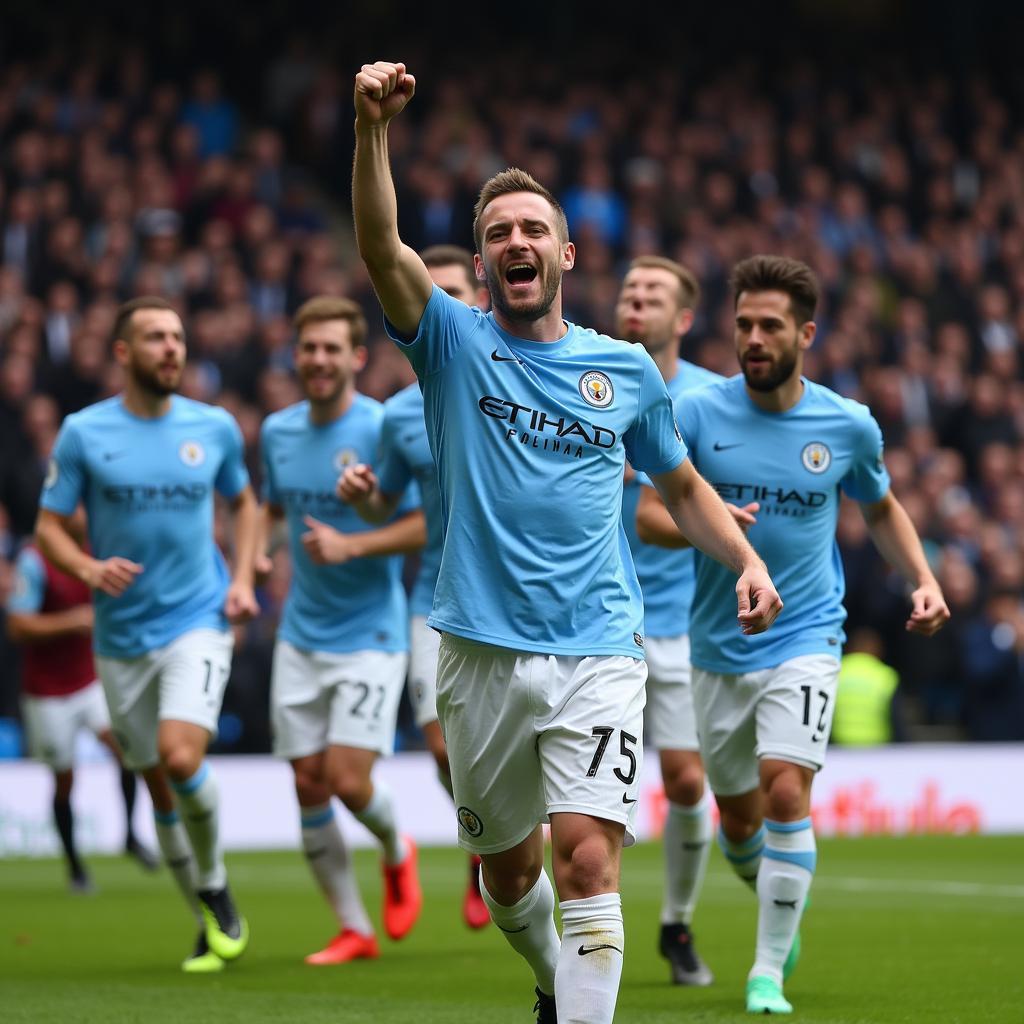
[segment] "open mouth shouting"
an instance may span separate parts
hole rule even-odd
[[[538,277],[538,269],[526,261],[519,261],[508,264],[504,274],[505,280],[513,294],[519,291],[526,291]]]

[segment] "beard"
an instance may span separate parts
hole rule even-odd
[[[183,367],[180,368],[170,384],[160,378],[158,370],[150,370],[137,366],[131,367],[131,373],[139,387],[159,397],[166,397],[177,392],[183,372]]]
[[[793,350],[780,353],[771,366],[758,376],[752,376],[748,368],[746,358],[741,359],[741,367],[747,386],[757,392],[769,392],[773,391],[792,377],[796,369],[798,357],[798,351],[795,347]]]
[[[491,272],[485,268],[486,284],[490,295],[491,305],[510,321],[535,321],[546,315],[551,308],[557,295],[561,280],[561,271],[558,267],[550,271],[544,268],[541,273],[542,295],[533,305],[513,307],[507,300],[503,290],[504,280],[493,276]]]

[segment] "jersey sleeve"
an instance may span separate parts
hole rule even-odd
[[[32,548],[24,548],[17,557],[14,568],[14,585],[7,603],[7,612],[15,614],[31,614],[39,612],[44,602],[46,586],[46,571],[40,554]]]
[[[83,449],[78,430],[73,421],[67,420],[62,426],[56,439],[44,482],[40,500],[41,507],[61,515],[70,515],[84,496],[86,473]]]
[[[378,447],[376,473],[380,490],[385,495],[396,495],[404,492],[412,479],[412,470],[402,451],[399,438],[399,419],[390,408],[386,407]]]
[[[687,456],[687,448],[676,424],[671,399],[663,379],[651,357],[645,352],[643,356],[643,368],[639,392],[637,419],[623,437],[627,458],[634,469],[653,475],[668,472],[682,463]]]
[[[483,315],[479,310],[468,306],[452,297],[435,285],[422,315],[416,335],[411,338],[403,337],[385,316],[384,323],[386,333],[401,349],[409,360],[418,377],[422,379],[441,370],[458,350],[465,338],[480,325]]]
[[[841,489],[851,498],[862,503],[873,503],[883,499],[890,489],[890,478],[883,459],[883,441],[881,431],[875,419],[865,410],[857,425],[857,441],[851,466],[840,482]]]
[[[215,489],[226,498],[235,498],[249,483],[249,476],[244,459],[244,443],[240,428],[234,418],[226,413],[226,419],[222,431],[223,458],[215,480]]]
[[[264,502],[279,506],[280,502],[275,479],[271,457],[271,432],[268,420],[263,422],[260,432],[260,459],[262,475],[261,497]]]
[[[422,507],[422,502],[421,493],[418,484],[413,481],[407,487],[396,509],[394,518],[398,518]]]

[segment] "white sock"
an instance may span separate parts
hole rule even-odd
[[[171,784],[177,796],[186,830],[195,856],[199,890],[220,890],[226,885],[227,877],[218,835],[218,789],[208,763],[204,762],[192,777],[182,782],[172,780]]]
[[[691,923],[696,903],[704,878],[709,856],[712,833],[709,795],[706,791],[694,806],[684,806],[670,803],[663,834],[665,862],[665,889],[661,917],[662,924],[682,923],[687,925]]]
[[[555,897],[551,883],[543,868],[534,886],[513,906],[504,906],[496,902],[488,891],[482,873],[480,879],[480,893],[489,910],[491,919],[514,950],[526,959],[535,975],[537,987],[547,995],[554,995],[556,970],[559,954],[559,938],[554,922]]]
[[[557,1013],[560,1024],[612,1024],[623,963],[624,933],[619,893],[606,893],[584,899],[562,901],[559,905],[562,913],[562,940],[555,981]]]
[[[373,927],[359,892],[350,857],[331,805],[327,804],[301,808],[301,832],[303,848],[309,868],[334,911],[341,930],[352,929],[364,935],[373,935]]]
[[[408,851],[407,846],[398,831],[391,792],[385,785],[375,781],[372,796],[367,806],[360,811],[351,813],[382,843],[385,863],[392,867],[404,861]]]
[[[766,840],[766,831],[763,825],[750,838],[741,842],[735,842],[729,838],[720,826],[718,834],[718,842],[725,858],[739,878],[755,891]]]
[[[794,822],[779,822],[766,820],[767,840],[757,882],[759,909],[755,962],[749,976],[766,975],[782,984],[782,967],[795,938],[816,867],[816,847],[811,817]]]
[[[176,810],[161,812],[154,809],[155,829],[159,847],[168,868],[198,923],[202,925],[203,919],[196,892],[197,887],[195,862],[187,833]]]

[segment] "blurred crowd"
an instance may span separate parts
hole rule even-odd
[[[766,75],[754,61],[695,76],[664,66],[615,81],[570,74],[555,61],[524,80],[521,54],[506,54],[456,77],[443,67],[422,68],[420,93],[390,131],[403,237],[416,248],[449,241],[471,247],[472,206],[481,181],[509,164],[524,167],[557,193],[565,206],[579,257],[565,281],[566,317],[610,333],[618,284],[629,258],[652,251],[677,258],[697,274],[704,294],[682,355],[724,374],[735,373],[727,276],[735,261],[755,252],[783,253],[809,262],[821,279],[825,296],[808,376],[869,405],[883,430],[893,487],[919,529],[955,616],[948,630],[926,643],[904,632],[906,593],[875,552],[856,507],[844,508],[838,529],[848,573],[850,626],[872,635],[880,657],[899,672],[895,715],[897,738],[1024,739],[1024,374],[1024,106],[986,75],[913,74],[892,62],[859,77],[821,62],[794,60]],[[350,67],[320,58],[308,37],[294,36],[266,66],[263,97],[229,95],[216,72],[202,67],[176,77],[153,77],[141,48],[120,51],[116,62],[54,57],[0,65],[0,597],[10,585],[10,560],[31,529],[47,456],[63,416],[119,389],[108,347],[114,309],[133,295],[159,293],[180,305],[191,351],[183,392],[227,407],[241,424],[255,476],[260,419],[299,398],[291,373],[289,314],[313,294],[349,295],[364,303],[371,326],[381,322],[362,267],[353,256],[346,209],[351,155]],[[241,721],[234,749],[266,749],[265,698],[275,617],[288,583],[283,565],[262,594],[265,612],[241,643],[225,710]],[[382,400],[412,379],[407,366],[376,328],[360,389]],[[0,674],[0,715],[16,713],[15,658],[5,654]]]

